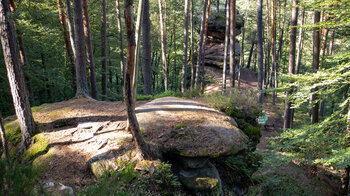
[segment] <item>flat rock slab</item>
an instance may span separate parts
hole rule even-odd
[[[172,97],[167,97],[158,99],[136,108],[136,113],[140,128],[145,140],[153,145],[159,145],[165,154],[170,152],[187,157],[218,157],[224,155],[229,155],[234,154],[245,148],[248,141],[248,138],[240,129],[233,125],[231,117],[226,116],[222,113],[201,103],[190,100]]]

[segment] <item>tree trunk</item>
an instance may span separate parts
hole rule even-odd
[[[48,74],[47,71],[47,67],[45,59],[45,56],[43,52],[41,52],[41,56],[42,64],[44,72],[45,83],[46,97],[47,101],[49,101],[50,102],[52,98],[50,89],[49,80]]]
[[[139,50],[140,44],[141,30],[142,26],[141,25],[143,16],[143,12],[144,0],[140,0],[138,6],[138,12],[136,24],[135,39],[136,43],[134,63],[134,72],[132,80],[132,90],[134,102],[136,103],[136,99],[137,83],[138,75],[139,57]]]
[[[312,64],[313,69],[313,73],[317,73],[317,72],[319,68],[320,47],[320,29],[317,27],[314,28],[313,39],[313,60]],[[316,101],[318,98],[317,94],[313,94],[311,98],[312,104],[312,114],[311,123],[314,124],[318,122],[319,120],[319,105],[318,100],[316,103]],[[320,22],[320,12],[316,11],[315,10],[314,17],[314,24],[316,24]],[[313,91],[317,91],[317,89],[313,89]]]
[[[188,38],[188,29],[189,5],[189,0],[185,0],[185,9],[184,30],[184,42],[183,46],[184,48],[183,59],[182,74],[181,87],[181,91],[184,93],[187,89],[187,62]]]
[[[152,151],[150,146],[144,140],[141,134],[135,113],[134,108],[135,103],[132,97],[132,80],[134,72],[135,60],[135,50],[136,46],[135,37],[135,32],[133,24],[134,23],[133,18],[133,0],[125,0],[124,3],[125,8],[124,9],[125,22],[126,26],[127,38],[127,57],[125,75],[124,86],[124,90],[125,94],[124,97],[124,101],[126,105],[128,120],[129,124],[129,128],[134,138],[136,149],[142,152],[144,158],[159,158],[155,154],[156,151]]]
[[[227,56],[229,48],[230,26],[230,0],[226,0],[226,8],[225,6],[226,12],[226,27],[225,36],[224,53],[224,58],[223,71],[222,90],[224,92],[226,92],[226,83],[227,73],[226,75],[227,67]]]
[[[177,84],[176,86],[177,80],[177,75],[176,71],[177,73],[176,64],[177,66],[176,59],[177,54],[176,43],[176,38],[175,34],[176,30],[175,31],[176,27],[176,16],[174,12],[173,17],[173,28],[172,32],[173,36],[173,47],[174,55],[173,74],[173,89],[176,93],[177,89]]]
[[[297,26],[298,16],[298,0],[293,0],[292,17],[291,23],[290,40],[290,47],[289,58],[288,73],[290,74],[294,74],[295,70],[295,63],[296,43]],[[291,106],[291,102],[288,100],[289,96],[292,92],[292,90],[288,90],[286,100],[284,118],[284,128],[291,128],[292,120],[291,122],[292,117]]]
[[[102,84],[101,82],[102,88],[102,100],[106,100],[107,96],[107,30],[106,7],[106,0],[101,0],[101,53],[102,77]]]
[[[235,60],[235,36],[236,18],[236,0],[230,0],[230,59],[230,87],[231,93],[235,85],[235,69],[236,65]]]
[[[245,30],[246,22],[243,22],[242,33],[242,39],[241,48],[240,61],[239,66],[238,81],[238,88],[240,88],[241,78],[241,68],[245,67],[244,66],[244,48],[245,34]],[[244,17],[247,16],[247,12],[244,16]]]
[[[75,58],[76,54],[75,37],[74,32],[75,34],[73,19],[71,7],[71,3],[70,5],[71,0],[65,0],[66,6],[67,19],[69,34],[71,46],[74,58]]]
[[[86,51],[87,61],[89,65],[90,75],[91,95],[93,99],[98,99],[97,89],[96,80],[95,65],[93,51],[91,37],[91,33],[89,21],[88,7],[87,0],[82,0],[82,11],[83,15],[84,31],[85,39]]]
[[[163,70],[164,84],[164,90],[167,91],[168,89],[168,80],[167,67],[166,50],[166,32],[165,34],[166,29],[164,27],[164,23],[162,9],[162,0],[158,0],[159,6],[159,11],[160,21],[161,39],[162,57]]]
[[[67,29],[67,21],[66,17],[64,13],[64,6],[62,0],[57,0],[57,5],[59,13],[60,23],[62,27],[61,29],[64,37],[65,45],[68,58],[68,63],[70,67],[72,76],[73,89],[77,88],[76,87],[75,78],[75,76],[74,57],[72,48],[72,44],[70,39],[68,30]],[[23,61],[26,62],[26,61],[27,60]],[[21,45],[20,42],[19,44]]]
[[[297,52],[297,60],[295,72],[297,74],[299,74],[300,66],[301,62],[301,58],[303,46],[303,39],[304,33],[303,29],[305,28],[301,27],[304,25],[305,13],[305,7],[303,7],[302,10],[301,22],[300,26],[301,26],[299,30],[298,49]]]
[[[276,4],[275,0],[272,0],[272,17],[271,32],[271,36],[272,54],[272,67],[271,80],[271,84],[272,88],[275,88],[275,83],[277,79],[276,62],[277,58],[276,57]],[[275,105],[276,101],[277,95],[276,91],[273,91],[272,94],[272,105]]]
[[[208,0],[204,0],[202,15],[202,18],[200,30],[200,35],[199,46],[197,60],[197,68],[196,83],[196,87],[198,90],[201,86],[201,75],[204,73],[201,73],[202,69],[201,67],[202,65],[203,51],[203,47],[205,27],[205,23],[206,13],[208,2]]]
[[[332,33],[331,38],[329,45],[328,55],[332,55],[333,53],[334,40],[335,36],[335,29],[332,29]]]
[[[256,70],[257,58],[257,52],[255,48],[254,52],[253,65],[253,70],[256,74]]]
[[[265,84],[264,83],[265,89],[267,89],[269,84],[270,84],[270,60],[271,50],[270,33],[270,13],[269,0],[266,0],[266,15],[267,19],[266,30],[266,39],[267,45],[265,61],[265,76],[264,80]],[[266,93],[265,91],[265,95],[266,97]]]
[[[259,92],[258,99],[260,104],[262,104],[263,100],[262,89],[264,72],[263,74],[263,23],[262,14],[263,0],[257,0],[257,47],[258,65],[258,88]]]
[[[190,0],[191,6],[190,22],[191,24],[191,36],[190,40],[191,44],[191,67],[192,65],[191,74],[192,72],[191,77],[191,87],[193,90],[195,86],[196,72],[196,67],[194,63],[194,50],[193,33],[194,33],[193,28],[193,15],[194,11],[193,4],[193,0]]]
[[[282,22],[282,28],[280,29],[281,33],[280,31],[279,44],[279,49],[278,51],[279,55],[277,64],[276,68],[278,71],[281,66],[281,63],[283,51],[283,43],[284,43],[283,39],[285,26],[285,22],[286,8],[287,1],[285,0],[284,2],[284,6],[282,16],[283,14],[282,19],[283,17]],[[277,88],[278,86],[278,82],[276,86]]]
[[[30,145],[31,141],[31,137],[35,135],[35,125],[26,91],[21,65],[19,58],[19,54],[18,50],[15,36],[14,27],[11,19],[8,15],[10,10],[8,0],[0,0],[0,20],[5,22],[0,23],[0,33],[4,59],[7,71],[8,80],[10,85],[11,92],[16,113],[21,130],[22,140],[21,152]]]
[[[149,95],[153,94],[152,93],[152,74],[151,53],[151,37],[150,32],[151,24],[149,10],[149,0],[144,0],[144,9],[142,26],[143,44],[143,63],[144,83],[144,94]]]
[[[252,43],[249,55],[247,64],[247,68],[250,69],[251,60],[253,53],[255,42],[256,41],[252,41]]]
[[[120,0],[116,0],[116,8],[117,18],[117,22],[119,37],[119,46],[120,50],[121,68],[121,83],[122,85],[124,81],[125,71],[125,62],[124,53],[123,40],[123,36],[121,20],[120,7]]]
[[[201,55],[202,55],[201,59],[200,70],[200,76],[201,92],[204,93],[205,83],[205,53],[207,37],[208,25],[209,18],[210,14],[211,0],[209,0],[208,3],[206,13],[205,23],[204,27],[203,44],[202,42],[203,48],[202,46],[202,51]]]
[[[85,49],[84,44],[85,46],[84,31],[82,15],[82,9],[81,0],[73,0],[74,17],[75,43],[76,52],[75,53],[76,76],[77,88],[76,96],[77,98],[84,97],[88,97],[88,89],[86,73],[86,63],[85,65],[86,58],[85,54]]]
[[[328,28],[324,28],[322,31],[322,39],[320,51],[320,56],[323,58],[326,53],[327,42],[327,38],[328,36],[329,30]],[[325,22],[329,21],[329,17],[328,14],[324,14],[326,15],[325,18],[324,22],[327,23]]]
[[[9,167],[10,167],[10,158],[9,153],[7,140],[5,131],[2,120],[2,116],[0,114],[0,132],[2,144],[2,146],[4,153],[6,161]],[[1,150],[0,153],[1,154],[2,154]],[[0,159],[1,161],[1,156]]]

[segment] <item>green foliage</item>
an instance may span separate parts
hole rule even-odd
[[[18,124],[18,120],[16,120],[9,123],[8,123],[4,126],[6,135],[8,142],[14,144],[12,145],[16,145],[20,143],[21,141],[21,130],[19,125]]]
[[[158,160],[156,167],[152,165],[144,171],[142,175],[143,175],[142,181],[144,184],[145,188],[156,187],[156,190],[160,190],[160,192],[164,195],[171,195],[173,191],[174,191],[179,187],[181,186],[180,181],[179,183],[178,177],[173,174],[171,168],[171,164],[165,163],[162,162]]]
[[[117,164],[122,168],[117,171],[111,171],[103,175],[99,183],[85,188],[77,192],[77,195],[154,195],[155,191],[159,191],[164,195],[168,194],[175,195],[174,191],[180,186],[180,184],[176,176],[172,173],[170,164],[164,163],[158,161],[156,166],[153,165],[141,172],[136,171],[133,164],[129,162],[121,162]]]
[[[206,97],[207,101],[210,105],[216,109],[221,111],[227,115],[233,117],[236,121],[240,129],[249,137],[251,142],[253,146],[256,146],[259,142],[261,135],[260,128],[257,124],[256,120],[261,113],[261,108],[256,101],[255,95],[251,92],[241,92],[235,89],[230,95],[224,95],[217,93],[210,95]]]
[[[30,166],[21,164],[13,163],[10,168],[8,167],[7,166],[6,162],[0,159],[0,195],[37,195],[36,191],[34,188],[36,184],[38,184],[37,180],[39,176],[36,170],[34,169]]]
[[[269,142],[269,146],[274,149],[285,152],[284,154],[300,161],[308,163],[313,163],[322,164],[326,166],[331,166],[340,169],[350,166],[350,149],[348,146],[348,141],[350,138],[350,134],[346,130],[346,121],[345,117],[337,119],[327,120],[317,124],[305,126],[299,129],[286,130],[278,136],[270,139]]]
[[[246,152],[241,152],[238,154],[234,155],[224,158],[220,158],[218,162],[218,167],[220,171],[225,171],[221,173],[224,182],[231,187],[233,186],[237,186],[242,188],[250,186],[252,183],[252,176],[254,172],[256,172],[260,165],[262,160],[262,156],[258,153],[256,152],[244,151]]]

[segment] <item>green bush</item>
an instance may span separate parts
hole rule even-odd
[[[0,195],[36,195],[36,191],[34,188],[36,184],[38,184],[37,180],[39,176],[38,172],[29,165],[26,165],[13,163],[10,168],[9,168],[4,160],[0,160]]]
[[[173,196],[180,184],[176,176],[172,173],[170,164],[164,163],[158,161],[158,164],[149,168],[145,168],[145,170],[141,172],[136,171],[134,168],[134,164],[128,162],[126,163],[120,163],[121,169],[117,171],[113,171],[107,172],[101,177],[100,182],[94,185],[85,188],[76,193],[78,195],[153,195],[160,192],[164,195],[172,194]]]
[[[256,120],[261,113],[262,110],[256,100],[256,96],[251,92],[241,92],[235,89],[229,94],[225,95],[217,93],[210,95],[206,96],[206,101],[213,107],[229,116],[233,117],[237,121],[238,126],[250,139],[253,145],[257,145],[261,136],[260,128],[257,124]]]

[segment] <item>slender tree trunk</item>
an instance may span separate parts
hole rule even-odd
[[[266,15],[267,19],[266,30],[266,39],[267,45],[265,61],[265,80],[264,78],[265,85],[264,85],[266,90],[267,89],[269,84],[270,84],[270,61],[271,49],[270,32],[270,13],[269,0],[266,0]],[[266,92],[265,95],[266,97]]]
[[[82,15],[82,9],[81,0],[73,0],[74,17],[75,43],[76,52],[75,53],[76,76],[77,88],[76,96],[77,98],[84,97],[88,97],[88,89],[86,73],[86,66],[85,61],[86,63],[85,49],[84,45],[85,45],[84,31]]]
[[[152,74],[151,53],[151,39],[150,30],[151,26],[149,10],[149,0],[144,0],[144,9],[142,26],[143,44],[143,63],[144,83],[144,94],[148,95],[152,94]]]
[[[272,67],[271,80],[271,84],[272,88],[275,88],[275,83],[277,79],[276,64],[277,59],[276,54],[276,4],[275,0],[272,0],[272,17],[271,32],[271,36],[272,54]],[[276,101],[277,95],[276,91],[273,91],[272,94],[272,105],[275,105]]]
[[[257,58],[257,52],[258,51],[254,50],[254,54],[253,63],[253,70],[256,74],[256,70]]]
[[[195,86],[196,72],[196,67],[194,63],[194,50],[193,33],[194,33],[193,28],[193,15],[194,11],[193,6],[193,0],[190,0],[191,8],[190,20],[191,26],[191,36],[190,40],[191,44],[191,52],[190,56],[191,60],[191,69],[192,67],[191,71],[192,75],[191,73],[191,87],[193,90]]]
[[[263,100],[262,88],[263,86],[263,74],[264,76],[263,69],[263,23],[262,14],[263,0],[257,0],[257,45],[258,65],[258,86],[259,94],[258,99],[260,104],[262,104]]]
[[[174,58],[173,62],[174,60],[173,69],[173,90],[176,91],[177,91],[177,87],[176,82],[177,84],[177,73],[176,73],[177,71],[176,67],[177,63],[176,64],[177,57],[176,59],[177,54],[176,43],[176,38],[175,34],[176,30],[175,31],[176,27],[176,16],[174,12],[173,17],[173,32],[172,30],[173,36],[173,42],[174,54]]]
[[[50,102],[52,98],[50,89],[49,80],[48,74],[47,71],[47,67],[45,59],[45,56],[43,52],[41,52],[41,56],[42,64],[44,72],[45,84],[46,93],[46,97],[47,101],[49,101]]]
[[[125,73],[125,61],[124,54],[123,37],[122,26],[121,22],[120,5],[120,0],[116,0],[116,4],[117,22],[119,38],[120,57],[121,61],[121,84],[123,84]]]
[[[125,22],[126,26],[127,38],[127,57],[125,75],[124,86],[124,90],[125,94],[124,97],[124,101],[126,105],[129,127],[134,139],[135,143],[136,149],[142,152],[144,158],[158,158],[152,152],[150,147],[144,140],[141,134],[135,113],[134,108],[135,103],[132,97],[132,80],[134,72],[135,60],[135,51],[136,47],[135,36],[135,32],[133,24],[134,23],[133,18],[133,0],[125,0],[124,3],[125,8],[124,9]]]
[[[202,69],[201,68],[201,64],[203,56],[203,44],[204,40],[205,22],[206,13],[208,2],[208,0],[204,0],[202,15],[202,19],[201,24],[199,46],[198,50],[197,65],[196,85],[197,90],[198,89],[202,86],[200,86],[201,82],[201,74]]]
[[[224,56],[223,73],[223,77],[222,86],[223,92],[226,92],[226,83],[227,73],[226,75],[227,67],[227,57],[229,48],[230,28],[230,0],[226,0],[226,8],[225,6],[226,12],[226,26],[225,37],[224,52]]]
[[[300,26],[301,26],[299,30],[299,37],[298,42],[297,59],[296,68],[295,70],[296,74],[299,74],[300,67],[301,61],[302,52],[303,46],[304,28],[302,26],[304,25],[305,13],[305,7],[303,7],[302,10],[301,22]]]
[[[164,23],[162,9],[162,0],[158,0],[159,6],[159,11],[160,21],[161,39],[162,57],[163,68],[164,84],[164,88],[166,92],[168,89],[168,80],[167,67],[166,50],[166,32],[165,34],[166,29],[165,28],[167,27],[164,27]]]
[[[71,7],[71,3],[70,5],[71,0],[65,0],[66,6],[67,19],[69,34],[71,46],[74,58],[75,58],[76,54],[75,39],[75,38],[74,31],[75,33],[74,26],[72,12]]]
[[[106,7],[106,0],[101,0],[101,53],[102,77],[102,84],[101,82],[102,88],[102,100],[106,100],[107,94],[107,30]]]
[[[290,74],[294,74],[295,70],[295,63],[296,43],[296,38],[298,15],[298,0],[293,0],[292,17],[291,23],[290,40],[290,45],[289,60],[288,73]],[[291,101],[288,100],[289,96],[292,92],[292,90],[288,90],[287,93],[285,108],[284,119],[284,128],[291,128],[292,121],[291,120],[292,118]]]
[[[279,52],[278,61],[276,67],[277,72],[278,72],[281,66],[281,63],[283,51],[283,45],[284,41],[283,40],[285,25],[286,6],[287,3],[286,0],[284,2],[284,6],[282,16],[283,14],[282,19],[283,17],[282,22],[282,26],[280,30],[279,43],[279,47],[278,52],[279,50],[278,54]],[[278,87],[278,81],[276,84],[276,87]]]
[[[182,74],[181,87],[181,91],[184,92],[187,90],[187,62],[188,38],[188,29],[189,7],[189,0],[185,0],[185,9],[184,30],[184,42],[183,46],[184,48],[183,59]]]
[[[113,78],[113,72],[111,58],[111,53],[109,48],[108,51],[108,66],[109,80],[108,78],[110,86],[112,86]]]
[[[322,31],[322,39],[320,51],[320,57],[322,57],[323,58],[326,53],[327,41],[328,41],[327,39],[329,31],[329,29],[328,28],[324,28]],[[329,15],[325,13],[326,16],[325,17],[324,22],[328,22],[329,20]]]
[[[235,60],[235,36],[236,18],[236,0],[230,0],[230,87],[231,93],[235,85],[235,69],[236,65]]]
[[[247,68],[250,69],[251,60],[253,53],[255,42],[256,41],[252,41],[251,47],[249,55],[247,64]]]
[[[204,29],[203,41],[202,46],[203,44],[202,51],[201,63],[200,68],[201,68],[200,73],[201,92],[204,93],[205,83],[205,52],[207,39],[208,23],[210,14],[211,0],[208,1],[208,2],[206,14]]]
[[[138,75],[139,57],[139,51],[141,35],[141,30],[142,26],[141,25],[143,16],[143,12],[144,0],[140,0],[139,3],[138,8],[138,12],[136,24],[135,39],[136,43],[135,54],[134,71],[132,83],[132,90],[134,102],[136,103],[136,99],[137,83]]]
[[[59,13],[60,23],[62,27],[61,29],[64,37],[65,45],[68,58],[68,63],[70,67],[72,76],[73,89],[76,89],[75,76],[74,57],[73,51],[72,49],[72,45],[67,28],[67,21],[66,17],[64,13],[64,6],[62,0],[57,0],[57,5]],[[24,62],[26,62],[25,60]]]
[[[242,36],[241,51],[240,58],[238,78],[238,88],[240,88],[241,78],[241,68],[245,67],[244,66],[244,48],[245,34],[245,30],[246,22],[243,22],[242,32]],[[247,16],[247,12],[246,14],[243,16]]]
[[[97,89],[96,80],[95,66],[93,50],[92,45],[91,37],[91,33],[89,21],[88,7],[87,0],[82,0],[82,11],[83,15],[84,31],[85,39],[86,51],[87,61],[89,65],[90,75],[91,95],[93,99],[98,99]]]
[[[219,12],[220,4],[220,0],[217,0],[216,5],[218,7],[216,7],[218,14]]]
[[[332,55],[333,53],[334,40],[335,36],[335,29],[332,29],[331,39],[329,45],[328,55]]]
[[[313,68],[313,73],[317,73],[317,72],[319,68],[320,48],[320,29],[317,27],[314,28],[313,39],[313,64],[312,62]],[[318,123],[319,119],[319,105],[318,101],[316,101],[318,98],[317,94],[313,94],[311,99],[312,103],[312,114],[311,123],[313,124]],[[320,13],[319,11],[315,11],[314,16],[314,24],[316,24],[320,22]],[[313,89],[313,91],[317,91],[317,89]]]
[[[2,144],[2,146],[4,153],[6,161],[8,165],[9,168],[10,166],[10,158],[9,153],[7,140],[5,131],[2,120],[2,116],[0,114],[0,132]],[[0,153],[1,154],[2,154],[1,150]],[[0,159],[1,161],[1,156]]]
[[[31,142],[31,138],[35,133],[35,125],[26,91],[21,65],[19,58],[19,54],[16,41],[15,35],[14,28],[11,17],[8,16],[10,9],[8,0],[0,0],[0,21],[4,21],[0,25],[0,34],[5,64],[6,66],[8,79],[10,86],[12,96],[17,118],[21,129],[22,140],[22,144],[20,152],[22,152],[29,146]]]

